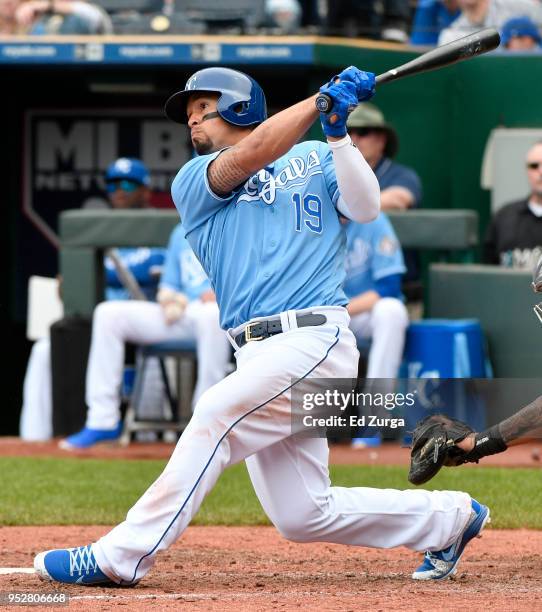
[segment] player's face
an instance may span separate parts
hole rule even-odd
[[[107,188],[109,200],[113,209],[128,209],[143,208],[147,206],[150,193],[148,188],[137,183],[127,180],[120,180],[116,181],[111,181],[107,183]]]
[[[542,144],[535,144],[529,151],[526,158],[527,170],[527,175],[532,195],[542,201]]]
[[[210,93],[197,93],[190,96],[188,101],[187,108],[188,123],[191,133],[191,141],[197,153],[201,155],[210,153],[235,143],[235,136],[236,132],[235,127],[227,123],[219,116],[213,117],[206,119],[205,116],[216,111],[217,106],[218,94]]]
[[[13,19],[14,14],[20,3],[20,0],[0,0],[0,17],[1,17],[7,20]]]
[[[535,48],[538,46],[536,41],[530,36],[515,36],[511,38],[506,48],[513,51],[530,50]]]

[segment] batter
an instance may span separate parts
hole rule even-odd
[[[183,167],[173,182],[172,193],[190,244],[208,276],[217,297],[221,323],[236,351],[237,370],[201,395],[189,425],[183,433],[165,469],[127,514],[126,520],[92,545],[39,553],[34,562],[39,575],[59,582],[134,585],[151,570],[158,551],[166,549],[179,538],[224,469],[245,459],[254,489],[268,517],[285,537],[298,542],[321,541],[384,548],[402,546],[421,551],[430,550],[438,561],[428,569],[427,558],[414,574],[414,578],[442,578],[453,573],[466,544],[482,530],[490,511],[463,492],[332,487],[329,480],[327,440],[291,436],[291,387],[308,378],[353,378],[357,375],[358,352],[346,308],[347,300],[343,291],[345,235],[338,213],[356,222],[370,222],[379,214],[380,192],[375,175],[345,132],[348,111],[374,94],[375,76],[350,66],[319,90],[333,98],[333,113],[320,116],[327,144],[315,140],[296,144],[318,117],[314,95],[267,119],[264,93],[255,81],[243,73],[222,67],[202,69],[189,79],[184,90],[173,95],[166,104],[166,113],[171,120],[188,124],[197,156]]]

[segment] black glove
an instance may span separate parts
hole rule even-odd
[[[475,432],[467,424],[442,414],[437,414],[426,417],[417,424],[413,433],[411,456],[411,462],[408,479],[412,484],[419,485],[424,483],[433,478],[443,465],[450,466],[456,466],[468,461],[477,462],[477,458],[457,447],[456,443],[460,442],[470,434]]]

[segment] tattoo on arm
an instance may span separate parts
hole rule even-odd
[[[217,196],[224,196],[229,194],[242,183],[251,175],[239,165],[234,150],[228,150],[217,157],[208,167],[208,182],[211,189]]]
[[[537,433],[538,435],[542,435],[542,395],[507,419],[501,422],[499,426],[503,440],[507,443],[520,437],[529,437],[529,435]]]

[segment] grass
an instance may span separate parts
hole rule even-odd
[[[57,458],[1,457],[0,462],[0,526],[25,525],[115,524],[122,521],[127,511],[161,471],[165,463],[161,461],[134,461]],[[475,469],[455,468],[442,470],[427,489],[457,489],[466,491],[491,507],[493,528],[524,528],[542,529],[542,493],[540,470],[479,467]],[[262,525],[268,522],[252,489],[245,467],[241,464],[226,471],[204,503],[193,524],[206,525]],[[331,473],[333,484],[343,486],[363,486],[385,488],[407,488],[406,467],[384,466],[332,466]]]

